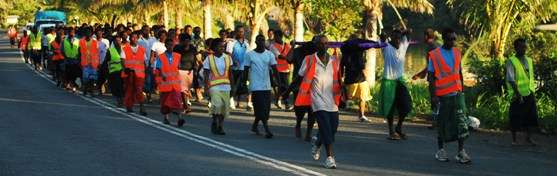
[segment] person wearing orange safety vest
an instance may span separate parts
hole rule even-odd
[[[538,127],[538,115],[535,95],[534,95],[536,88],[536,83],[534,75],[534,65],[532,59],[526,55],[527,45],[525,39],[519,38],[514,41],[514,46],[516,53],[508,58],[506,64],[506,71],[507,93],[511,99],[511,103],[509,109],[509,119],[512,137],[512,145],[518,145],[516,138],[516,133],[522,129],[526,133],[525,140],[527,144],[535,146],[537,144],[531,139],[531,135],[530,133]]]
[[[97,41],[92,39],[92,30],[89,26],[84,29],[84,36],[79,42],[79,47],[80,59],[81,59],[80,63],[82,71],[82,87],[83,95],[87,95],[88,92],[92,96],[92,92],[94,88],[95,83],[98,77],[99,56],[98,47]]]
[[[10,26],[7,33],[8,33],[9,41],[10,39],[10,44],[11,48],[15,48],[14,47],[16,43],[17,35],[18,35],[17,30],[15,26]]]
[[[432,104],[438,104],[439,110],[437,119],[438,135],[438,150],[434,157],[439,161],[444,162],[448,161],[447,153],[444,149],[444,143],[458,141],[458,153],[455,158],[459,163],[464,164],[471,163],[471,159],[464,149],[464,141],[469,135],[467,122],[469,118],[465,115],[466,110],[464,102],[463,85],[461,54],[460,50],[455,47],[456,34],[453,29],[448,28],[443,31],[442,37],[444,41],[443,45],[433,50],[428,53],[428,80],[430,83],[432,95]]]
[[[313,137],[312,146],[312,155],[314,160],[319,160],[320,156],[320,151],[321,145],[325,145],[327,157],[325,164],[325,168],[336,168],[336,163],[333,154],[333,145],[339,122],[339,115],[338,113],[342,95],[341,86],[342,77],[339,69],[340,65],[340,59],[336,54],[330,55],[327,52],[327,44],[328,40],[326,36],[317,36],[315,40],[317,48],[317,52],[305,58],[302,65],[299,70],[298,75],[303,77],[294,106],[306,106],[311,105],[314,117],[316,118],[319,128],[319,132],[317,137]]]
[[[181,55],[177,52],[173,52],[174,46],[175,41],[170,38],[164,42],[166,49],[166,51],[158,55],[158,60],[155,66],[156,70],[155,72],[157,76],[158,87],[160,94],[160,112],[164,115],[163,124],[170,124],[169,119],[169,114],[173,112],[178,115],[177,127],[182,127],[186,121],[182,118],[183,108],[183,103],[181,95],[181,80],[179,72],[179,67],[181,59]]]
[[[207,56],[203,63],[205,85],[205,92],[208,92],[210,99],[210,104],[209,111],[212,116],[211,133],[219,135],[225,135],[223,128],[223,123],[224,119],[229,117],[230,113],[230,102],[232,79],[232,71],[233,61],[231,57],[224,53],[225,47],[225,43],[221,37],[213,40],[210,47],[210,51],[214,53]]]
[[[145,78],[145,66],[144,62],[145,52],[145,48],[137,44],[138,37],[138,33],[132,33],[130,37],[129,43],[124,45],[121,51],[120,56],[122,59],[124,70],[121,74],[123,80],[124,90],[124,106],[128,112],[133,112],[133,107],[137,102],[140,106],[140,114],[144,116],[147,115],[143,102],[144,103],[145,98],[143,94],[143,89]]]
[[[63,30],[56,35],[56,36],[53,42],[50,43],[50,48],[51,46],[53,54],[52,58],[52,62],[54,67],[53,72],[53,79],[57,82],[57,86],[63,86],[64,74],[64,55],[62,49],[64,35]]]
[[[270,46],[270,50],[275,56],[277,64],[277,68],[278,72],[277,76],[274,80],[275,86],[278,89],[275,89],[276,93],[276,101],[275,105],[280,109],[290,109],[290,105],[288,104],[289,94],[284,94],[288,86],[288,82],[290,74],[290,65],[286,59],[286,57],[292,47],[287,43],[283,41],[283,34],[281,30],[275,30],[274,33],[274,43]]]
[[[26,30],[23,30],[23,36],[20,38],[19,43],[19,48],[23,53],[24,58],[25,62],[25,63],[29,63],[29,51],[27,47],[29,43],[29,36]]]

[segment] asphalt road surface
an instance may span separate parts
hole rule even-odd
[[[493,132],[475,132],[466,143],[466,147],[473,160],[472,165],[460,165],[452,159],[456,153],[456,144],[450,144],[447,149],[452,160],[445,163],[437,162],[433,156],[436,150],[435,131],[426,129],[424,125],[408,124],[406,129],[410,139],[402,141],[386,141],[386,125],[377,117],[370,123],[359,123],[354,113],[342,112],[339,132],[334,146],[338,168],[333,170],[323,168],[324,157],[321,161],[312,161],[310,154],[310,144],[293,137],[294,113],[273,109],[270,124],[275,137],[269,140],[249,133],[253,113],[238,109],[225,123],[226,136],[213,136],[208,129],[211,121],[204,104],[194,104],[194,111],[186,116],[186,125],[181,128],[160,124],[162,118],[156,101],[148,106],[148,117],[143,117],[114,107],[114,101],[109,94],[92,98],[70,93],[55,86],[46,74],[34,71],[23,62],[17,49],[11,49],[3,32],[0,42],[0,176],[65,175],[221,175],[387,175],[484,175],[498,176],[519,175],[555,175],[557,171],[556,137],[534,136],[541,146],[535,147],[511,147],[509,133]]]

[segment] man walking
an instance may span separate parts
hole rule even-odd
[[[247,94],[247,84],[246,80],[243,76],[243,65],[245,57],[246,52],[249,47],[249,42],[245,38],[245,30],[243,26],[237,26],[235,30],[236,34],[235,39],[228,43],[226,51],[227,54],[231,55],[234,63],[232,68],[233,78],[235,83],[232,87],[230,103],[232,109],[236,109],[236,103],[234,97],[239,102],[241,95]],[[249,96],[248,98],[247,109],[249,110],[253,108]]]
[[[31,32],[29,36],[29,42],[28,49],[30,50],[30,54],[35,70],[37,70],[42,69],[41,62],[42,41],[43,34],[39,31],[37,31],[37,27],[35,25],[31,30]]]
[[[402,31],[398,30],[394,30],[391,35],[390,41],[388,42],[387,46],[383,48],[384,68],[383,78],[381,86],[380,103],[380,110],[385,118],[387,118],[389,133],[388,139],[395,140],[406,139],[406,135],[402,131],[402,124],[407,115],[411,110],[411,98],[406,85],[406,81],[403,75],[404,73],[405,57],[409,44],[407,37],[408,33],[408,30]],[[394,114],[396,109],[398,112],[398,122],[395,130],[393,128]],[[383,35],[382,42],[387,41]]]
[[[286,59],[286,56],[289,52],[291,48],[289,44],[283,41],[283,34],[281,30],[275,30],[274,33],[274,40],[270,47],[270,51],[274,54],[276,59],[277,65],[276,65],[278,73],[274,79],[276,79],[277,86],[278,88],[278,92],[276,92],[276,103],[277,107],[281,109],[286,108],[284,109],[289,109],[290,107],[288,103],[289,94],[287,94],[286,90],[288,86],[288,82],[290,74],[290,65]]]
[[[92,96],[92,92],[95,84],[98,78],[99,57],[98,42],[92,39],[91,35],[92,31],[91,27],[86,27],[83,32],[84,36],[79,43],[79,47],[81,59],[82,77],[82,87],[83,95],[87,95],[88,92]]]
[[[65,77],[66,79],[64,84],[67,89],[72,89],[73,92],[75,92],[77,88],[76,79],[81,77],[81,72],[79,56],[79,40],[75,36],[75,28],[70,27],[67,38],[64,41],[62,50],[63,49],[65,68]]]
[[[230,93],[233,79],[231,79],[232,73],[232,69],[231,69],[233,62],[229,55],[224,54],[225,47],[225,43],[222,38],[217,38],[212,41],[209,48],[215,53],[209,54],[203,63],[205,86],[206,91],[210,97],[210,103],[211,105],[209,111],[212,116],[211,131],[214,134],[221,135],[225,135],[223,128],[224,119],[228,117],[230,112]]]
[[[174,44],[174,39],[167,39],[164,43],[167,50],[163,53],[158,56],[158,60],[155,66],[157,70],[158,80],[159,82],[158,87],[160,92],[160,113],[164,115],[163,124],[169,124],[170,113],[174,113],[178,116],[177,127],[182,127],[186,121],[182,117],[182,113],[183,109],[181,96],[180,92],[181,88],[180,87],[179,66],[181,57],[179,53],[173,52]]]
[[[139,102],[140,108],[140,115],[146,116],[147,114],[145,110],[144,103],[145,98],[143,93],[143,89],[145,78],[145,66],[144,64],[145,48],[137,44],[138,34],[136,33],[132,33],[129,44],[123,46],[122,51],[119,57],[123,58],[124,72],[121,77],[124,79],[124,105],[126,108],[127,112],[133,112],[133,105]]]
[[[277,62],[273,53],[272,53],[265,48],[265,39],[263,35],[258,35],[255,42],[257,46],[254,50],[247,52],[244,66],[245,76],[249,73],[249,87],[254,105],[254,111],[255,119],[252,125],[251,131],[259,135],[258,125],[261,120],[266,133],[265,137],[269,139],[273,137],[268,125],[268,121],[270,113],[271,95],[270,71],[272,68],[277,74]],[[275,77],[280,80],[282,77]]]
[[[439,115],[437,120],[438,130],[438,150],[434,157],[439,161],[445,162],[449,160],[444,149],[444,143],[458,141],[458,153],[455,158],[459,163],[466,164],[471,163],[471,160],[464,148],[464,140],[469,136],[467,120],[465,113],[463,89],[463,80],[461,66],[461,53],[455,46],[456,34],[452,29],[448,28],[443,31],[443,38],[444,42],[443,46],[429,52],[428,70],[429,80],[432,87],[432,92],[434,92],[433,103],[435,104],[439,103]]]
[[[347,86],[347,98],[355,101],[359,102],[359,115],[358,117],[361,122],[366,122],[370,120],[365,116],[366,104],[367,101],[371,100],[371,94],[369,85],[366,79],[366,61],[364,57],[364,52],[368,49],[373,48],[370,46],[361,46],[362,43],[375,42],[358,38],[358,34],[353,34],[349,40],[345,41],[341,48],[342,56],[341,66],[341,70],[344,76],[344,82]]]
[[[335,55],[332,56],[327,53],[327,46],[328,40],[326,36],[317,36],[316,39],[317,52],[305,58],[299,71],[298,75],[303,77],[295,104],[298,106],[310,105],[319,127],[319,131],[318,135],[312,143],[312,155],[314,160],[319,160],[320,156],[320,149],[322,145],[325,145],[327,157],[324,167],[333,169],[337,167],[333,153],[333,145],[339,122],[338,106],[340,105],[341,97],[341,89],[342,81],[339,69],[340,65],[340,59]]]
[[[121,35],[114,36],[112,46],[108,49],[108,53],[105,60],[108,64],[108,73],[109,71],[108,79],[108,83],[111,90],[111,94],[116,100],[116,104],[119,108],[123,106],[123,90],[122,73],[123,67],[122,57],[119,55],[122,51],[121,45],[122,41]]]

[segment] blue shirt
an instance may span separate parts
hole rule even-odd
[[[232,59],[234,63],[232,67],[232,70],[243,70],[245,59],[245,55],[247,51],[248,45],[249,47],[248,41],[244,39],[241,43],[239,40],[234,40],[232,47],[231,47],[227,49],[232,55]]]
[[[173,61],[173,56],[172,52],[168,53],[170,52],[166,52],[164,53],[168,59],[169,63],[172,63]],[[162,62],[161,62],[159,57],[156,58],[157,62],[153,63],[155,64],[155,68],[157,69],[161,69],[162,65]]]
[[[452,49],[451,50],[447,50],[441,47],[439,47],[442,55],[443,57],[444,62],[453,70],[455,60],[454,57]],[[429,58],[428,61],[428,71],[430,72],[434,72],[434,70],[433,63],[431,58]],[[436,50],[431,50],[434,51]]]

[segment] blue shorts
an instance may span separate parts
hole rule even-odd
[[[97,70],[91,67],[84,67],[82,73],[82,78],[84,83],[91,81],[96,81],[98,78],[98,74]]]

